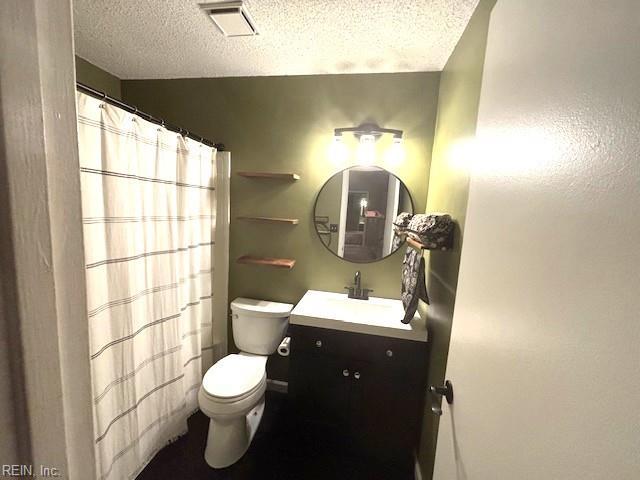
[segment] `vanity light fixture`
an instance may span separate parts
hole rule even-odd
[[[403,161],[405,156],[405,152],[402,137],[394,137],[392,144],[386,153],[386,162],[391,166],[395,166],[399,164]]]
[[[375,142],[376,140],[374,136],[370,134],[366,134],[361,136],[359,140],[359,144],[357,154],[358,163],[365,166],[369,166],[373,164],[375,160],[376,149],[375,148]]]
[[[346,161],[348,156],[348,152],[347,148],[342,139],[342,135],[336,135],[333,139],[330,146],[329,153],[330,158],[336,166],[342,166]]]
[[[376,141],[382,136],[386,134],[393,134],[393,142],[386,156],[388,162],[393,164],[397,164],[404,158],[403,135],[402,130],[384,128],[372,123],[365,123],[355,127],[346,127],[334,129],[334,137],[331,149],[331,158],[337,163],[343,163],[348,153],[342,139],[343,134],[347,133],[351,133],[359,140],[359,144],[357,152],[357,160],[360,165],[371,165],[375,163],[376,153]]]

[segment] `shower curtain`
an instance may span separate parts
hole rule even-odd
[[[213,250],[215,223],[215,150],[144,120],[137,116],[87,95],[78,92],[78,125],[91,363],[95,442],[98,478],[122,479],[135,477],[161,447],[186,431],[186,419],[197,407],[197,393],[202,379],[201,350],[211,348]]]

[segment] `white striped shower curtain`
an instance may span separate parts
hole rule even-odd
[[[146,121],[137,116],[87,95],[78,92],[78,125],[91,363],[96,458],[99,479],[125,479],[135,477],[161,447],[187,430],[186,419],[197,407],[197,394],[202,378],[201,351],[211,348],[213,245],[215,225],[215,150]]]

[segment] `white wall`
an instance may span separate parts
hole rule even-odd
[[[20,390],[20,385],[14,385],[16,379],[14,373],[15,367],[12,362],[10,337],[11,333],[5,313],[2,287],[0,283],[0,459],[1,463],[16,464],[21,462],[24,454],[21,450],[19,439],[20,434],[17,420],[21,420],[19,413],[16,409],[16,404],[19,399],[15,398],[16,392]]]
[[[459,167],[471,169],[469,201],[447,376],[453,382],[457,399],[440,423],[435,479],[511,480],[544,479],[573,480],[601,479],[632,480],[640,479],[640,3],[636,0],[585,1],[581,0],[498,0],[491,15],[476,139],[463,147]]]
[[[10,362],[3,362],[0,377],[6,385],[5,371],[11,366],[11,393],[0,397],[2,414],[7,413],[10,394],[16,418],[17,434],[5,441],[8,431],[0,431],[2,450],[18,450],[23,462],[60,469],[61,478],[84,479],[95,477],[93,427],[81,214],[76,125],[73,38],[70,0],[3,0],[0,4],[0,145],[2,184],[0,215],[2,231],[0,235],[3,315]]]
[[[206,372],[209,367],[228,353],[228,326],[229,306],[228,291],[229,269],[229,241],[230,219],[230,190],[231,152],[217,152],[216,157],[216,182],[215,186],[216,206],[216,224],[213,251],[214,269],[213,282],[214,302],[213,300],[211,343],[213,349],[204,351],[202,359],[202,371]]]

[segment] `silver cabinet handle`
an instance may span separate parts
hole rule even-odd
[[[316,340],[315,345],[315,346],[319,348],[322,347],[322,341],[320,340]]]
[[[355,372],[354,374],[354,378],[357,380],[359,380],[361,376],[360,373],[361,372]]]
[[[344,369],[342,372],[342,373],[344,377],[348,377],[350,374],[350,373],[348,369]]]
[[[389,349],[387,350],[386,351],[386,356],[388,357],[392,357],[393,355],[393,351]]]

